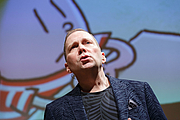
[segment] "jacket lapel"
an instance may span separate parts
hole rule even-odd
[[[118,109],[119,116],[120,117],[118,118],[123,120],[128,119],[128,104],[127,89],[127,85],[122,81],[118,79],[108,76],[106,77],[108,77],[112,87],[116,101]]]
[[[119,116],[119,120],[120,119],[124,120],[128,118],[128,104],[127,89],[127,85],[121,80],[108,76],[106,77],[108,77],[112,87],[116,101],[118,109]],[[68,100],[69,101],[69,105],[70,105],[73,111],[74,115],[76,119],[87,120],[87,117],[83,103],[80,91],[80,89],[79,85],[77,85],[70,94],[71,98],[70,96]]]
[[[73,90],[70,95],[71,97],[69,99],[69,104],[71,107],[74,115],[77,120],[86,120],[87,118],[85,110],[82,99],[80,91],[80,88],[78,84]]]

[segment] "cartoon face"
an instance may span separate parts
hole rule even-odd
[[[54,73],[56,71],[64,69],[64,66],[60,65],[65,63],[64,59],[60,60],[62,61],[55,62],[62,53],[64,37],[67,30],[69,30],[80,27],[86,30],[88,30],[86,23],[79,10],[74,1],[54,1],[50,0],[34,2],[35,1],[28,1],[26,2],[22,0],[18,3],[14,1],[8,1],[7,3],[6,10],[2,19],[1,26],[1,38],[2,46],[1,51],[3,51],[1,58],[1,60],[4,64],[0,67],[2,68],[1,75],[7,78],[18,79],[25,79],[39,77]]]
[[[34,119],[41,118],[46,104],[55,99],[63,95],[69,91],[77,84],[74,77],[67,73],[64,67],[63,47],[64,37],[67,31],[76,28],[82,28],[85,30],[90,32],[88,24],[81,10],[78,6],[75,1],[65,0],[67,1],[62,0],[30,1],[19,0],[19,1],[10,0],[6,3],[4,15],[3,14],[1,21],[0,33],[1,45],[1,59],[0,63],[1,67],[1,82],[0,93],[3,98],[0,104],[1,107],[0,112],[0,119],[10,118],[25,119],[29,118]],[[102,33],[94,34],[101,48],[106,54],[107,60],[105,68],[105,72],[114,76],[118,75],[115,70],[133,63],[135,53],[131,47],[123,41],[118,39],[111,39],[111,33],[106,33]],[[93,43],[89,45],[90,41],[78,41],[79,49],[88,51],[86,55],[85,51],[74,60],[80,59],[82,64],[87,67],[93,65],[101,65],[103,61],[97,56],[105,57],[98,47]],[[74,61],[70,61],[72,52],[77,54],[78,53],[75,49],[68,53],[68,64]],[[120,57],[120,51],[127,54]],[[88,49],[90,45],[92,49]],[[75,69],[71,68],[72,72]],[[123,45],[120,48],[119,45]],[[125,58],[126,62],[123,61]],[[117,63],[119,63],[117,67]]]

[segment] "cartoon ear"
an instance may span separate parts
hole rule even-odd
[[[69,68],[67,63],[65,63],[66,70],[68,73],[72,73],[71,69]]]
[[[102,53],[102,63],[103,65],[106,61],[105,53],[103,51]]]

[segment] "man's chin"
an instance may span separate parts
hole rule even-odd
[[[94,68],[94,64],[90,63],[86,63],[82,65],[82,69],[89,69]]]

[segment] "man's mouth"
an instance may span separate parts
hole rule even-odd
[[[89,56],[87,55],[83,55],[82,57],[81,55],[80,61],[83,62],[87,61]]]

